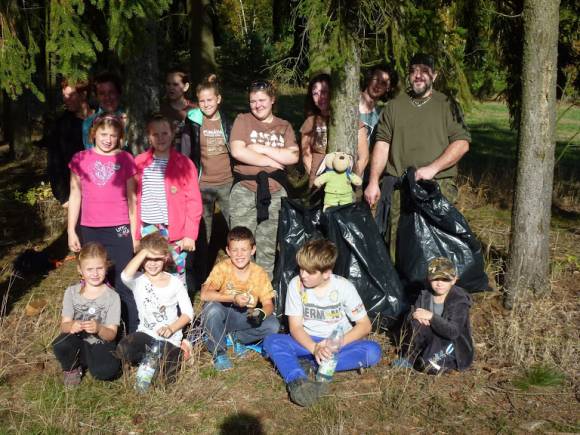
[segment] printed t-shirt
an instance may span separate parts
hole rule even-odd
[[[359,120],[365,125],[367,132],[367,139],[370,145],[371,137],[379,120],[379,111],[375,106],[371,112],[365,113],[359,113]]]
[[[114,325],[118,326],[120,324],[121,306],[119,295],[111,288],[107,287],[103,293],[94,299],[86,298],[81,292],[81,284],[79,283],[67,288],[64,295],[63,300],[62,316],[76,320],[84,321],[93,319],[106,326]],[[98,335],[85,333],[84,340],[92,344],[102,342]]]
[[[453,102],[445,95],[437,91],[433,91],[432,97],[418,107],[414,104],[412,99],[407,93],[403,92],[387,103],[381,114],[377,130],[376,140],[389,143],[389,157],[386,167],[386,171],[389,175],[401,176],[407,168],[412,166],[417,168],[430,164],[442,154],[450,143],[459,140],[471,141],[470,135],[463,121],[463,116],[457,104]],[[436,174],[436,179],[457,176],[457,166],[455,165]]]
[[[193,320],[193,309],[191,301],[183,284],[178,278],[166,272],[161,272],[170,277],[169,284],[165,287],[155,287],[144,273],[137,273],[131,280],[122,272],[121,277],[123,282],[133,293],[138,311],[139,321],[138,332],[143,332],[158,340],[166,340],[178,347],[180,346],[183,334],[181,329],[175,332],[170,338],[166,339],[158,335],[156,331],[163,326],[168,326],[178,319],[179,315],[177,308],[179,306],[180,313],[186,315]]]
[[[310,180],[310,184],[312,184],[318,169],[324,159],[326,153],[328,141],[327,130],[327,119],[321,116],[313,115],[307,117],[302,126],[299,132],[303,135],[307,135],[311,137],[310,145],[310,149],[312,156],[312,162],[309,176]]]
[[[332,274],[327,287],[327,291],[320,297],[316,295],[314,289],[304,288],[299,276],[294,277],[289,284],[286,299],[285,312],[286,316],[302,316],[304,329],[311,336],[326,338],[340,323],[345,333],[352,329],[351,323],[362,319],[367,315],[366,310],[360,297],[354,286],[345,278]]]
[[[129,224],[129,217],[127,197],[127,180],[136,175],[136,167],[132,156],[124,151],[109,155],[100,155],[93,148],[76,153],[69,164],[71,171],[79,177],[81,185],[81,225],[89,227],[109,227]]]
[[[168,163],[168,159],[164,159],[153,157],[152,163],[143,169],[142,186],[141,217],[141,221],[150,224],[168,224],[168,219],[167,202],[165,186],[165,174]]]
[[[245,281],[240,281],[235,274],[235,267],[229,258],[215,265],[204,284],[218,289],[217,291],[230,295],[247,293],[251,296],[249,306],[255,307],[258,302],[263,303],[271,299],[276,296],[267,273],[263,268],[252,262],[249,265],[249,278]]]
[[[272,122],[268,123],[257,120],[251,113],[247,113],[238,115],[233,125],[230,137],[230,144],[234,141],[243,141],[246,145],[255,144],[259,144],[276,148],[284,148],[297,147],[295,135],[291,125],[286,121],[274,116]],[[246,175],[255,175],[262,171],[270,173],[276,171],[278,168],[270,167],[262,167],[245,164],[236,161],[235,166],[235,170],[241,174]],[[241,182],[243,186],[255,192],[257,191],[257,183],[254,181],[246,180]],[[281,189],[281,185],[269,177],[269,188],[272,193]]]
[[[176,109],[172,107],[169,101],[165,100],[161,102],[160,109],[160,113],[166,117],[172,122],[174,129],[174,146],[178,147],[181,143],[181,136],[183,128],[185,124],[185,119],[189,110],[196,108],[197,104],[186,99],[186,105],[181,109]]]
[[[204,117],[200,132],[201,162],[202,171],[200,187],[209,186],[215,186],[230,183],[233,178],[231,168],[229,153],[222,128],[221,120],[210,120]]]

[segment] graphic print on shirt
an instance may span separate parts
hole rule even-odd
[[[94,302],[87,302],[83,303],[73,302],[74,320],[80,320],[82,321],[93,320],[93,319],[100,323],[104,322],[106,315],[106,305],[98,304]]]
[[[327,305],[323,306],[317,305],[314,301],[310,301],[306,291],[302,292],[303,312],[303,320],[315,320],[331,322],[338,322],[343,316],[342,304],[339,302],[338,291],[335,289],[330,292],[328,298],[334,303],[331,305]]]
[[[114,175],[115,171],[120,170],[120,165],[116,163],[112,162],[107,162],[103,163],[97,160],[94,164],[92,174],[90,174],[93,183],[99,186],[105,186],[111,177]]]
[[[273,147],[284,147],[285,145],[284,132],[279,133],[274,130],[267,132],[252,130],[250,134],[250,140],[252,144],[258,144]]]
[[[326,153],[327,145],[328,141],[327,130],[327,125],[317,125],[315,129],[316,133],[315,140],[313,146],[313,151],[317,153],[324,154]]]
[[[256,306],[256,300],[253,294],[252,288],[247,289],[249,290],[244,291],[236,288],[233,282],[227,281],[225,284],[225,293],[229,295],[246,295],[249,299],[247,305],[248,309]]]
[[[225,144],[224,137],[221,129],[203,129],[202,133],[206,139],[207,147],[207,154],[211,156],[216,155],[226,154],[228,152],[227,148]]]
[[[148,282],[145,286],[145,296],[143,300],[146,315],[144,317],[144,328],[151,330],[155,330],[155,326],[161,323],[167,323],[168,319],[165,306],[160,305],[158,297],[152,284]],[[153,316],[153,319],[150,317]]]

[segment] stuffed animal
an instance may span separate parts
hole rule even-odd
[[[324,160],[317,172],[317,177],[314,181],[314,186],[319,187],[324,186],[325,197],[324,200],[324,211],[329,207],[349,204],[353,202],[353,191],[351,185],[358,186],[362,185],[362,179],[357,175],[352,173],[353,163],[353,156],[342,152],[334,152],[326,155]]]

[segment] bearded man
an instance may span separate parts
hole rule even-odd
[[[391,257],[395,261],[396,234],[400,215],[400,193],[397,189],[396,181],[408,167],[416,167],[416,180],[436,180],[444,196],[453,203],[457,200],[458,192],[455,179],[457,172],[457,163],[469,149],[470,135],[464,123],[461,111],[456,102],[442,93],[433,89],[433,84],[437,76],[433,56],[425,54],[416,54],[411,60],[408,72],[408,89],[386,104],[379,121],[375,146],[372,154],[369,183],[365,191],[365,198],[371,206],[377,202],[381,194],[379,182],[386,168],[386,179],[382,186],[389,186],[392,193],[389,220],[389,230],[387,234]]]

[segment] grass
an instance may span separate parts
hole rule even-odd
[[[67,256],[66,244],[54,234],[19,231],[23,211],[31,222],[41,220],[42,210],[33,205],[7,215],[3,231],[15,244],[3,247],[0,286],[5,295],[13,292],[10,309],[0,319],[0,433],[162,433],[168,430],[177,433],[269,434],[282,432],[290,434],[309,432],[314,434],[467,432],[486,433],[530,432],[530,422],[542,421],[541,431],[579,431],[576,393],[580,351],[577,282],[580,271],[577,178],[570,176],[578,156],[566,154],[556,175],[555,196],[558,200],[551,230],[552,250],[552,292],[541,298],[520,302],[512,312],[503,311],[500,292],[474,295],[472,319],[476,359],[471,371],[434,378],[410,371],[389,369],[397,353],[385,335],[372,336],[383,346],[383,362],[362,374],[338,373],[329,394],[316,406],[306,410],[289,403],[283,382],[270,364],[256,355],[236,362],[233,372],[216,373],[207,352],[199,345],[195,346],[193,363],[185,364],[175,386],[154,388],[144,397],[133,392],[134,369],[112,383],[97,382],[87,375],[78,390],[64,390],[60,380],[61,372],[51,352],[50,343],[57,334],[63,289],[77,278],[74,262],[67,262],[46,276],[30,275],[10,281],[10,263],[25,246],[49,250],[52,259]],[[508,244],[515,135],[508,126],[506,107],[499,103],[478,104],[467,117],[475,139],[469,157],[461,166],[461,208],[486,248],[487,271],[493,281],[502,274]],[[40,183],[42,154],[0,168],[0,196],[6,199],[13,189],[24,191]],[[296,128],[300,125],[302,95],[292,93],[279,99],[278,107],[282,117],[290,118]],[[580,109],[569,110],[559,123],[558,139],[561,144],[580,123]],[[28,300],[40,297],[49,300],[45,310],[31,318],[23,313]],[[244,97],[230,98],[231,105],[244,110]],[[56,209],[47,214],[54,218],[60,210]],[[3,206],[17,207],[7,201]]]

